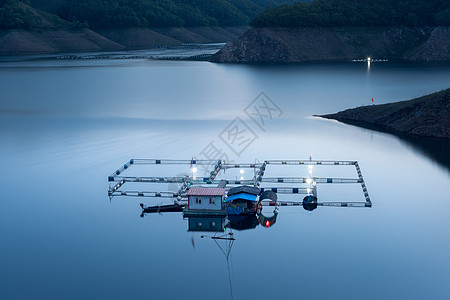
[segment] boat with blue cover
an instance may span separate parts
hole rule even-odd
[[[257,214],[258,204],[257,198],[260,193],[260,189],[256,187],[250,186],[237,186],[239,187],[234,187],[229,190],[225,202],[227,205],[227,215],[239,215],[244,214],[253,215]]]

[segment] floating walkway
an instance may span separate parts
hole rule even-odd
[[[151,159],[131,159],[108,177],[109,184],[108,195],[111,198],[118,196],[172,198],[177,202],[187,200],[187,191],[192,187],[205,187],[223,184],[227,190],[235,186],[246,185],[258,187],[262,192],[269,190],[279,194],[304,194],[317,196],[317,186],[324,184],[360,184],[364,197],[364,201],[336,202],[318,202],[317,206],[360,207],[372,207],[372,203],[359,165],[357,161],[311,160],[268,160],[256,163],[231,163],[220,160],[193,160]],[[353,178],[313,177],[310,172],[310,177],[263,177],[270,166],[289,166],[287,165],[324,166],[354,166],[357,177]],[[194,168],[201,166],[210,170],[209,176],[199,178],[195,176],[171,177],[157,176],[153,177],[131,176],[125,176],[128,170],[137,165],[182,165]],[[123,189],[126,183],[162,184],[175,183],[180,187],[176,191],[130,190]],[[225,171],[231,169],[248,169],[253,169],[254,175],[252,179],[236,180],[225,177]],[[279,206],[302,205],[301,199],[290,201],[279,201]],[[224,174],[222,180],[215,180],[222,170]],[[272,185],[268,187],[261,187],[262,183]],[[263,202],[263,205],[270,205],[270,202]],[[283,184],[293,185],[288,187]]]
[[[146,50],[124,51],[112,52],[94,53],[72,54],[57,55],[55,58],[58,60],[112,60],[139,59],[162,60],[207,60],[221,49],[226,43],[217,43],[215,44],[185,44],[174,47],[162,47]]]

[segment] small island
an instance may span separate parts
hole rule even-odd
[[[346,110],[337,113],[317,116],[322,118],[333,119],[345,123],[367,128],[422,137],[432,137],[444,139],[450,138],[450,88],[442,91],[421,97],[406,101],[377,105],[364,106]]]

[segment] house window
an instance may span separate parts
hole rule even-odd
[[[201,198],[196,197],[195,202],[197,204],[201,204],[202,203]]]
[[[215,198],[213,197],[211,198],[209,198],[209,204],[215,204]]]

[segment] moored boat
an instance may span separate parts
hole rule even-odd
[[[179,212],[183,211],[183,210],[186,205],[187,204],[182,204],[176,203],[164,205],[150,206],[143,206],[145,205],[141,203],[140,205],[142,209],[143,213],[151,213],[170,212]]]
[[[228,191],[227,197],[225,201],[227,205],[227,215],[239,215],[243,214],[254,215],[257,213],[258,205],[257,198],[260,192],[259,188],[250,186],[240,186],[232,188]]]

